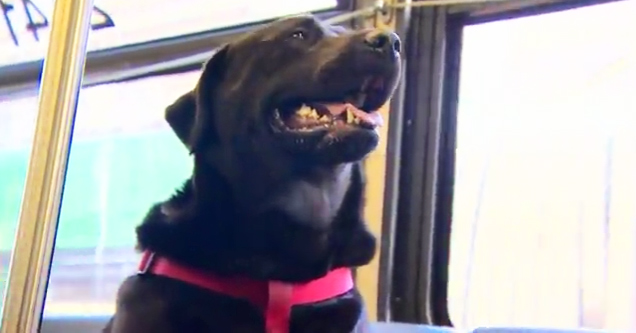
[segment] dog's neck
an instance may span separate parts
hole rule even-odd
[[[274,194],[274,199],[265,201],[263,206],[259,207],[261,209],[279,209],[286,213],[294,220],[302,224],[318,229],[323,229],[329,227],[330,223],[334,221],[349,187],[351,179],[351,164],[344,164],[332,168],[329,173],[324,170],[319,170],[314,174],[302,179],[286,185],[280,192]]]
[[[155,251],[187,265],[223,274],[237,274],[259,279],[275,279],[289,281],[305,281],[319,277],[335,267],[356,267],[367,263],[373,256],[375,249],[375,239],[364,227],[362,216],[364,182],[360,166],[354,163],[341,165],[333,169],[321,169],[295,181],[272,187],[269,201],[265,200],[260,209],[247,211],[238,204],[235,191],[221,174],[209,169],[195,170],[194,177],[171,200],[155,207],[137,231],[140,249]]]
[[[140,248],[157,252],[184,264],[223,274],[237,274],[259,279],[275,279],[289,281],[307,281],[321,276],[335,267],[354,267],[365,264],[372,258],[375,250],[375,238],[365,230],[362,218],[364,183],[359,163],[343,164],[336,167],[315,169],[305,173],[295,173],[284,182],[275,178],[254,178],[267,173],[262,171],[248,177],[229,179],[208,164],[195,163],[194,177],[173,198],[152,210],[137,231]],[[261,200],[240,202],[236,199],[241,196]],[[260,180],[257,184],[249,184],[250,179]],[[243,189],[235,184],[244,184]]]
[[[206,159],[211,158],[213,163],[199,162],[207,168],[211,165],[217,166],[215,171],[233,187],[229,189],[240,213],[255,217],[265,214],[270,210],[279,210],[287,214],[296,221],[304,225],[319,229],[325,228],[335,217],[339,210],[350,183],[352,164],[348,163],[327,166],[325,165],[311,166],[301,163],[294,164],[283,158],[271,159],[267,162],[258,159],[250,161],[242,160],[230,152],[231,156],[218,151],[212,155],[208,155]],[[244,154],[244,156],[255,156],[255,154]],[[208,187],[201,184],[200,189]],[[211,173],[206,170],[205,174]]]

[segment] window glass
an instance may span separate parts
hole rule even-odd
[[[88,51],[99,50],[220,28],[228,27],[286,15],[332,8],[337,5],[337,0],[305,0],[301,1],[273,0],[262,1],[256,0],[190,0],[186,1],[174,0],[96,0],[92,18],[92,30],[88,45]],[[49,36],[54,0],[24,0],[20,1],[0,0],[0,9],[5,14],[0,23],[0,66],[8,65],[43,58]]]
[[[140,223],[151,204],[166,198],[185,181],[191,170],[187,149],[175,136],[163,118],[165,107],[194,86],[199,73],[193,72],[86,88],[81,92],[70,155],[59,226],[44,316],[102,314],[112,313],[118,284],[136,269],[138,257],[134,251],[135,239],[134,227]],[[0,271],[6,271],[17,218],[33,132],[24,131],[33,123],[37,109],[37,96],[1,101],[0,144],[0,199]]]
[[[542,15],[465,27],[460,85],[449,290],[449,309],[455,326],[466,327],[494,325],[604,328],[624,332],[636,331],[636,172],[636,93],[636,20],[636,1],[622,1]]]
[[[20,109],[28,115],[31,104],[23,99],[9,100],[0,98],[0,140],[0,313],[2,313],[2,307],[10,257],[14,242],[15,230],[26,173],[26,169],[28,162],[29,152],[16,150],[13,140],[19,140],[22,135],[28,135],[33,133],[35,125],[33,121],[22,124],[19,131],[8,124],[19,125],[12,120],[13,113],[4,112],[10,102],[16,110]]]

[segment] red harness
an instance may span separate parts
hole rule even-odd
[[[233,297],[246,299],[262,309],[264,313],[267,333],[287,333],[289,329],[289,322],[292,305],[314,303],[330,299],[350,291],[354,285],[351,270],[347,268],[341,268],[333,270],[323,277],[306,283],[294,284],[277,281],[259,281],[238,277],[226,278],[181,265],[163,257],[157,257],[153,252],[144,251],[139,267],[139,274],[149,273],[179,280],[219,293],[225,294]]]

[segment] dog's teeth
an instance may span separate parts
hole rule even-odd
[[[296,114],[300,116],[301,117],[310,117],[312,116],[312,112],[316,112],[313,109],[305,105],[304,104],[301,108],[296,111]]]
[[[322,122],[329,122],[330,119],[331,118],[326,115],[322,115],[324,116],[320,117],[319,121]]]
[[[353,124],[360,124],[361,119],[360,121],[360,119],[356,117],[353,122],[355,123]]]
[[[346,111],[346,123],[350,124],[353,123],[356,117],[355,116],[349,107],[347,107],[345,111]]]
[[[309,117],[315,119],[319,119],[320,117],[316,110],[315,109],[311,109],[311,111],[309,115]]]

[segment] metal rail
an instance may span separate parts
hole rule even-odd
[[[59,212],[78,97],[85,64],[85,53],[93,4],[93,0],[57,0],[54,7],[50,39],[44,65],[39,101],[39,108],[32,151],[30,158],[15,245],[11,260],[0,333],[34,333],[38,331],[42,313],[58,221]]]

